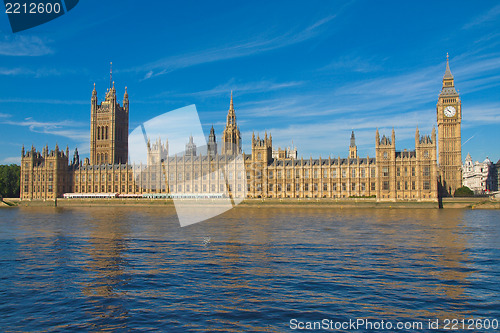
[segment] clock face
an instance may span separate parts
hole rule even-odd
[[[444,115],[447,117],[453,117],[456,113],[456,109],[452,106],[447,106],[444,110]]]

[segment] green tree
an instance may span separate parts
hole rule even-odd
[[[468,187],[466,185],[455,190],[454,197],[470,197],[474,196],[474,192]]]
[[[20,193],[20,166],[13,164],[9,165],[0,165],[0,197],[6,198],[15,197],[19,197]]]

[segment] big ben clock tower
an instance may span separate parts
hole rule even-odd
[[[446,70],[443,79],[443,83],[442,90],[439,96],[437,106],[438,141],[439,149],[439,171],[440,191],[442,196],[448,196],[453,195],[456,189],[462,186],[462,176],[461,167],[462,163],[461,156],[461,118],[462,118],[460,97],[454,86],[454,78],[450,70],[449,63],[449,59],[447,54]]]

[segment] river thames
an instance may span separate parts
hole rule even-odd
[[[494,331],[495,320],[500,320],[500,211],[415,209],[261,208],[239,207],[213,219],[181,229],[173,208],[149,207],[92,207],[88,208],[21,208],[0,210],[0,330],[11,332],[106,331],[223,332],[292,332],[324,320],[334,324],[362,319],[376,323],[422,323],[422,329],[376,329],[346,327],[332,330],[346,332],[388,331],[395,332],[446,332],[445,320],[472,320],[491,325],[469,331]],[[429,321],[439,323],[438,329],[429,328]]]

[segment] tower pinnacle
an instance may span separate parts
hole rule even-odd
[[[241,135],[236,122],[236,117],[233,102],[233,95],[231,90],[230,108],[228,110],[226,126],[223,133],[222,138],[222,153],[226,155],[235,155],[241,153]]]
[[[444,75],[444,79],[453,79],[453,76],[450,69],[449,62],[449,55],[447,52],[446,66],[446,70]]]
[[[349,158],[353,159],[358,157],[357,151],[357,147],[355,143],[355,137],[353,129],[352,131],[350,140],[349,153]]]
[[[113,83],[112,76],[112,62],[110,62],[110,90],[112,87],[112,81]]]

